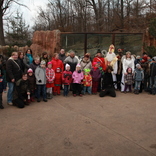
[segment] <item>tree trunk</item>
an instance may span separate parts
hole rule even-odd
[[[3,26],[3,14],[0,10],[0,45],[3,46],[5,45],[4,33]]]

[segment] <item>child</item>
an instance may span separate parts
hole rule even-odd
[[[34,99],[35,90],[36,86],[36,79],[32,69],[30,67],[27,72],[29,84],[30,88],[29,86],[30,90],[30,99],[28,99],[28,103],[36,101]]]
[[[73,81],[73,94],[74,98],[77,94],[78,91],[78,95],[81,96],[82,96],[81,91],[81,82],[83,79],[83,72],[81,70],[81,66],[79,64],[76,66],[76,70],[75,70],[72,75]]]
[[[57,67],[59,68],[56,68],[55,73],[54,88],[54,93],[52,94],[56,95],[60,95],[60,91],[62,83],[62,75],[61,68]]]
[[[67,96],[69,92],[69,87],[72,82],[72,72],[70,70],[70,65],[68,64],[66,64],[65,69],[67,69],[63,72],[62,76],[62,80],[64,85],[64,96]]]
[[[130,93],[132,90],[132,88],[131,90],[133,83],[133,79],[132,68],[128,67],[130,68],[127,68],[127,74],[124,75],[124,80],[125,86],[124,90],[125,94],[128,88]]]
[[[30,96],[30,92],[29,85],[30,87],[29,83],[27,73],[25,73],[21,76],[23,77],[16,82],[15,87],[13,94],[13,105],[17,106],[19,108],[24,108],[26,104],[27,105],[28,105],[27,100],[28,96]]]
[[[142,69],[140,64],[136,64],[136,68],[134,72],[134,76],[135,84],[134,92],[135,94],[139,94],[140,87],[142,80],[143,82],[144,77],[144,73],[143,69]]]
[[[83,88],[83,92],[85,96],[86,90],[91,96],[91,90],[92,82],[92,78],[90,74],[90,69],[84,69],[84,73],[85,73],[83,81],[84,87]]]
[[[97,94],[98,84],[99,86],[99,81],[101,77],[101,73],[98,67],[98,63],[94,62],[93,64],[93,68],[92,68],[90,73],[92,77],[92,94]]]
[[[46,75],[47,81],[46,85],[47,91],[47,98],[50,99],[52,98],[52,89],[54,86],[55,73],[53,69],[52,68],[52,63],[50,62],[48,62],[48,67],[46,69]]]
[[[2,102],[2,95],[3,91],[5,91],[6,90],[5,83],[3,79],[2,75],[0,75],[0,109],[4,109]]]
[[[43,101],[46,102],[47,102],[46,93],[46,68],[45,70],[46,66],[46,62],[45,61],[41,61],[40,66],[37,67],[35,71],[36,82],[37,88],[37,102],[40,102],[40,97],[42,91]]]

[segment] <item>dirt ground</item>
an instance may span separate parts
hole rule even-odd
[[[144,93],[137,95],[130,93],[125,94],[118,92],[116,98],[107,97],[101,98],[97,95],[86,95],[82,97],[73,97],[70,93],[69,97],[57,96],[47,102],[41,102],[39,103],[35,102],[23,109],[19,109],[13,106],[8,106],[5,99],[4,104],[5,109],[0,111],[0,156],[156,156],[156,96],[150,95]]]

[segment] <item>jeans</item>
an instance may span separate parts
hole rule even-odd
[[[90,94],[91,94],[91,87],[89,86],[84,86],[83,88],[83,92],[85,95],[86,91]]]
[[[64,85],[64,96],[67,96],[69,92],[69,85]]]
[[[10,82],[8,82],[8,86],[9,90],[8,88],[7,98],[7,102],[10,103],[12,102],[13,94],[14,87],[14,83]]]
[[[137,90],[140,90],[141,81],[135,81],[135,88],[133,89]]]
[[[40,99],[41,92],[44,100],[45,98],[46,100],[46,85],[37,85],[37,99]]]

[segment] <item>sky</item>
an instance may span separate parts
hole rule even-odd
[[[16,5],[18,4],[13,4],[9,12],[12,14],[15,14],[17,10],[21,13],[23,13],[23,18],[26,22],[26,23],[30,25],[30,28],[33,24],[33,18],[34,20],[37,15],[37,13],[38,7],[42,6],[41,7],[45,8],[47,3],[48,3],[48,0],[20,0],[17,2],[19,2],[27,6],[28,8],[20,6]]]

